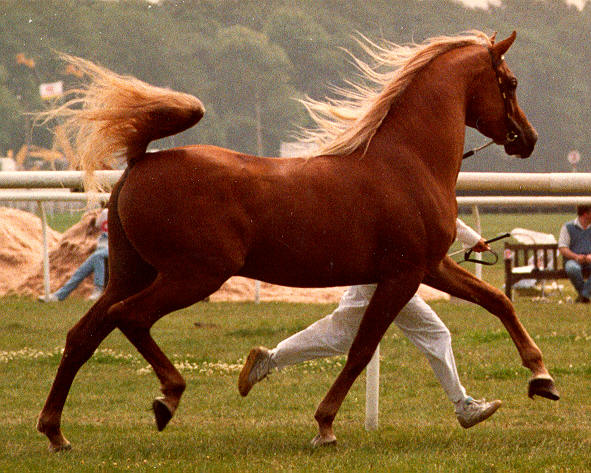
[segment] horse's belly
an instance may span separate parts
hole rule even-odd
[[[260,259],[248,257],[246,263],[237,275],[239,275],[259,280],[273,284],[295,287],[328,287],[370,283],[376,282],[377,277],[375,273],[366,266],[353,268],[350,264],[340,264],[336,261],[316,261],[276,257],[271,260],[266,258]]]

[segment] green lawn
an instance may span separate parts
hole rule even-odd
[[[574,294],[565,280],[563,293],[539,300],[517,296],[516,307],[525,326],[543,351],[547,367],[555,377],[563,399],[557,402],[526,398],[528,371],[520,366],[518,353],[498,320],[479,308],[463,302],[434,302],[432,306],[451,329],[460,378],[471,395],[504,400],[503,407],[488,421],[468,430],[462,429],[423,356],[392,326],[381,345],[380,428],[375,432],[364,431],[365,386],[363,375],[354,385],[334,422],[338,446],[313,451],[308,444],[317,431],[313,412],[343,365],[344,357],[310,362],[273,375],[255,387],[246,399],[238,396],[236,376],[250,347],[259,344],[271,346],[334,309],[334,305],[274,303],[201,303],[164,318],[153,328],[154,337],[179,368],[189,384],[176,416],[164,432],[157,433],[149,406],[159,392],[156,378],[132,346],[116,331],[106,340],[76,378],[64,411],[63,428],[74,449],[69,452],[50,454],[45,437],[34,431],[35,421],[51,385],[68,330],[84,313],[91,304],[74,298],[59,304],[41,304],[29,298],[8,297],[0,299],[0,411],[4,415],[0,432],[0,472],[110,472],[114,471],[217,472],[359,472],[363,471],[404,472],[576,472],[591,471],[591,324],[591,307],[566,303],[565,296]],[[518,226],[557,234],[562,222],[572,216],[535,214],[529,216],[483,215],[483,235],[490,237]],[[484,277],[500,288],[502,284],[502,263],[484,270]]]
[[[54,375],[67,330],[90,305],[74,299],[60,304],[44,305],[24,298],[4,298],[0,332],[0,374],[2,381],[0,408],[5,422],[0,434],[0,472],[169,471],[344,471],[477,471],[586,471],[591,469],[591,393],[590,330],[591,307],[560,303],[558,297],[542,303],[520,298],[516,306],[526,327],[543,350],[548,368],[555,376],[563,399],[555,403],[543,399],[529,400],[526,395],[527,371],[520,367],[516,350],[498,321],[477,307],[459,302],[432,304],[451,329],[460,377],[471,395],[503,399],[504,405],[490,420],[467,431],[458,426],[450,406],[421,354],[393,327],[382,342],[380,429],[370,433],[364,430],[364,379],[360,377],[347,398],[335,422],[338,446],[314,451],[308,445],[315,432],[314,410],[342,366],[343,358],[311,362],[278,373],[256,386],[246,399],[239,396],[236,386],[238,369],[250,347],[256,344],[271,346],[331,310],[333,306],[278,303],[202,303],[163,319],[154,327],[154,336],[188,380],[188,387],[176,416],[164,432],[158,434],[148,407],[158,392],[157,380],[134,349],[118,332],[111,335],[77,376],[64,412],[63,429],[75,449],[59,454],[48,453],[46,439],[33,428]]]

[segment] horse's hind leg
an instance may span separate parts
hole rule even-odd
[[[529,382],[528,395],[532,398],[537,395],[553,400],[558,400],[560,396],[555,387],[554,382],[544,365],[541,351],[518,319],[511,301],[500,291],[486,282],[480,280],[447,257],[442,262],[436,271],[426,276],[423,282],[431,286],[468,301],[478,304],[499,318],[509,333],[521,357],[523,366],[531,370],[533,375]]]
[[[90,310],[68,333],[65,347],[59,367],[46,402],[38,418],[37,429],[49,438],[51,450],[57,451],[71,448],[70,443],[63,435],[60,428],[61,416],[66,399],[74,378],[81,367],[92,355],[98,346],[115,327],[114,322],[105,316],[110,303],[106,293]]]
[[[196,273],[171,276],[160,273],[150,286],[141,292],[115,305],[110,309],[109,314],[115,316],[118,327],[154,369],[155,373],[159,379],[163,396],[155,399],[153,405],[158,430],[163,430],[174,414],[178,406],[186,385],[182,376],[154,341],[150,334],[150,329],[157,320],[168,313],[188,306],[203,299],[219,288],[224,280],[219,278],[196,277]]]
[[[110,270],[109,281],[104,294],[68,333],[65,347],[59,367],[47,399],[38,419],[37,428],[50,439],[50,448],[55,451],[70,448],[70,444],[63,435],[60,427],[63,408],[73,381],[79,369],[92,355],[98,346],[116,326],[115,317],[109,315],[108,310],[113,304],[139,292],[150,284],[156,276],[155,270],[141,258],[128,241],[121,225],[116,204],[122,181],[114,187],[109,208],[109,236]]]
[[[417,269],[411,270],[379,284],[362,319],[358,332],[349,351],[346,364],[317,409],[315,415],[319,428],[319,434],[311,441],[314,447],[335,443],[336,439],[332,426],[335,417],[342,403],[353,383],[369,362],[385,332],[396,316],[416,291],[422,278],[422,272]]]
[[[185,389],[186,384],[182,376],[154,341],[147,328],[136,326],[121,326],[120,328],[126,336],[153,368],[161,384],[161,391],[164,396],[155,399],[152,405],[156,420],[156,424],[159,431],[163,430],[171,419],[179,404],[181,396]]]

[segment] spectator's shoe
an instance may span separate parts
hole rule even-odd
[[[265,378],[268,374],[272,366],[271,355],[270,350],[264,347],[260,346],[252,349],[249,354],[245,363],[239,375],[238,386],[239,391],[242,396],[246,396],[254,385],[255,384]]]
[[[55,293],[50,293],[52,294],[46,295],[48,296],[42,295],[38,297],[38,301],[43,302],[59,302],[59,300]]]
[[[590,299],[581,295],[580,295],[576,298],[575,302],[578,303],[582,303],[586,304],[590,303]]]
[[[103,290],[101,289],[95,288],[92,293],[89,297],[89,300],[94,301],[98,300],[102,295],[103,294]]]
[[[459,423],[464,428],[469,428],[485,420],[495,413],[502,403],[500,400],[495,400],[487,403],[484,399],[480,400],[476,400],[471,397],[467,397],[467,398],[457,403],[456,404],[455,413]]]

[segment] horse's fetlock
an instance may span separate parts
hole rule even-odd
[[[169,384],[161,389],[162,393],[167,397],[173,397],[180,398],[184,392],[186,388],[186,382],[182,379],[177,381],[173,384]]]
[[[317,410],[314,416],[315,420],[317,421],[319,425],[324,426],[328,425],[332,425],[334,419],[334,415],[324,412]]]
[[[36,427],[37,431],[43,434],[48,435],[56,434],[60,430],[60,426],[42,414],[37,419]]]

